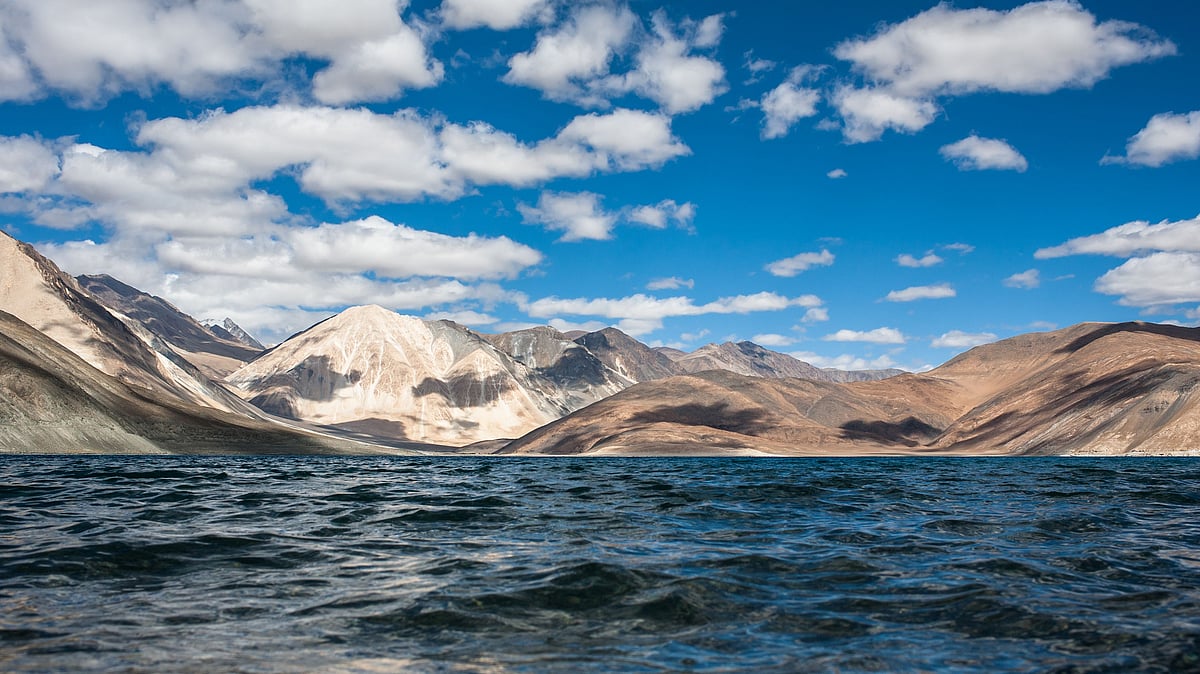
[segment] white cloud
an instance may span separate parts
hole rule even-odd
[[[691,27],[684,25],[684,35],[679,35],[661,10],[652,16],[652,38],[642,45],[638,53],[636,69],[625,75],[619,89],[628,89],[656,102],[669,114],[693,111],[710,102],[727,90],[724,68],[716,60],[690,53],[693,48],[713,47],[719,42],[722,31],[721,15],[710,16],[697,25]]]
[[[651,280],[646,286],[646,290],[663,290],[684,288],[693,289],[695,284],[694,279],[684,279],[677,277],[669,277]]]
[[[750,77],[745,83],[750,84],[758,81],[763,73],[773,70],[778,64],[774,61],[755,57],[752,50],[747,50],[743,55],[743,67],[750,73]]]
[[[551,100],[565,101],[591,107],[607,107],[613,97],[634,93],[657,103],[668,114],[692,111],[708,103],[727,90],[724,67],[715,59],[694,54],[694,50],[716,47],[723,33],[723,15],[710,16],[699,22],[686,20],[675,26],[661,10],[652,14],[650,31],[644,30],[640,21],[626,6],[596,4],[576,6],[561,25],[540,31],[531,50],[514,55],[508,62],[509,70],[503,78],[506,83],[534,88]],[[623,73],[612,74],[613,62],[632,47],[637,47],[631,69]]]
[[[785,81],[762,96],[760,106],[764,114],[762,137],[768,139],[786,136],[792,126],[799,120],[816,115],[816,106],[820,99],[819,90],[801,85],[816,72],[811,66],[800,66],[793,69]]]
[[[849,354],[843,354],[832,357],[823,356],[809,351],[799,351],[788,354],[793,357],[819,368],[829,368],[843,370],[863,370],[896,368],[896,363],[889,355],[883,355],[873,359],[869,359]]]
[[[772,262],[765,266],[766,270],[774,276],[785,277],[792,277],[815,266],[828,266],[834,264],[835,256],[826,249],[819,252],[807,252],[798,254],[791,257]]]
[[[1084,254],[1094,254],[1127,257],[1151,251],[1177,251],[1200,252],[1200,216],[1191,219],[1172,222],[1164,221],[1153,225],[1145,221],[1135,221],[1111,228],[1099,234],[1075,238],[1057,246],[1040,249],[1035,252],[1035,258],[1042,259]]]
[[[801,320],[804,323],[824,322],[829,320],[829,316],[828,309],[823,307],[812,307],[807,310]]]
[[[689,149],[671,133],[669,116],[634,110],[618,109],[603,115],[594,113],[575,117],[556,137],[561,141],[577,143],[590,148],[598,155],[608,160],[605,169],[634,170],[661,165],[667,161],[690,153]]]
[[[539,32],[532,50],[514,55],[508,62],[509,70],[503,78],[506,83],[536,88],[551,100],[572,101],[587,105],[604,105],[608,101],[601,92],[597,92],[615,54],[630,41],[639,20],[628,8],[602,5],[584,5],[576,8],[561,25]]]
[[[542,192],[536,206],[530,206],[522,203],[517,206],[526,223],[543,225],[547,230],[565,232],[559,241],[606,240],[611,238],[611,231],[618,219],[616,214],[604,211],[600,204],[600,196],[591,192],[566,193]]]
[[[446,320],[468,326],[490,326],[500,322],[497,318],[488,314],[476,311],[466,310],[460,310],[458,311],[445,311],[433,312],[425,315],[423,319],[432,321],[439,320]]]
[[[969,244],[959,242],[945,245],[941,247],[946,250],[952,250],[963,255],[968,254],[974,251],[975,247]]]
[[[1156,167],[1175,161],[1200,157],[1200,110],[1184,114],[1164,113],[1154,115],[1143,129],[1128,140],[1125,157],[1105,157],[1101,163],[1125,163]]]
[[[889,292],[884,300],[892,302],[907,302],[925,299],[938,299],[956,297],[956,292],[950,283],[942,283],[928,286],[915,286]]]
[[[549,325],[560,332],[565,333],[574,331],[593,332],[601,330],[609,326],[609,324],[599,321],[594,321],[574,322],[556,318],[548,321]]]
[[[1072,0],[1051,0],[1027,3],[1006,12],[980,8],[958,9],[943,3],[898,24],[882,26],[872,37],[847,40],[833,50],[838,59],[849,61],[871,81],[886,84],[898,94],[919,97],[931,94],[958,95],[982,91],[1021,93],[1049,93],[1065,87],[1090,87],[1117,67],[1175,54],[1175,44],[1158,38],[1140,25],[1115,20],[1097,23],[1096,17]]]
[[[943,157],[952,162],[961,170],[1012,170],[1023,173],[1029,167],[1026,158],[1004,140],[983,138],[973,134],[961,140],[941,147],[939,152]]]
[[[313,93],[320,101],[340,103],[395,98],[405,89],[431,86],[442,79],[442,65],[430,57],[420,35],[400,18],[408,3],[391,0],[350,0],[334,4],[312,0],[221,0],[165,4],[152,0],[129,0],[82,4],[68,0],[13,0],[0,8],[0,21],[22,60],[19,64],[0,54],[0,68],[15,75],[36,71],[45,88],[91,104],[127,90],[145,92],[164,84],[185,96],[204,96],[247,79],[282,80],[284,61],[298,55],[330,64],[316,74]],[[30,91],[28,79],[15,92],[25,99],[45,92]]]
[[[833,179],[841,179],[847,177],[848,173],[843,169],[839,168],[835,168],[826,174],[828,178]]]
[[[691,223],[695,215],[695,206],[690,201],[681,204],[669,199],[653,205],[647,205],[637,206],[630,209],[626,217],[630,222],[639,223],[655,229],[662,229],[673,223],[680,227],[687,229],[691,227]]]
[[[943,3],[897,24],[883,25],[871,36],[843,41],[833,50],[836,57],[850,62],[868,83],[868,87],[840,89],[834,100],[844,120],[844,135],[849,142],[864,142],[878,139],[886,129],[912,133],[929,124],[937,113],[936,97],[988,91],[1019,93],[1048,93],[1067,87],[1090,87],[1117,67],[1175,54],[1175,44],[1159,38],[1142,26],[1122,21],[1097,22],[1096,17],[1072,0],[1049,0],[1024,4],[1006,12],[981,8],[959,9]]]
[[[564,298],[550,297],[522,303],[520,308],[531,317],[541,318],[562,316],[593,316],[620,320],[618,327],[629,334],[646,334],[662,327],[662,320],[669,317],[694,316],[709,314],[740,314],[782,310],[792,307],[816,307],[823,303],[816,295],[804,295],[792,298],[769,292],[761,292],[756,294],[725,297],[703,304],[696,304],[691,298],[684,296],[658,298],[640,293],[622,298]]]
[[[969,333],[958,330],[952,330],[932,340],[931,347],[936,348],[969,348],[996,341],[997,335],[990,333]]]
[[[914,133],[921,130],[933,122],[938,113],[938,106],[929,100],[897,95],[881,88],[867,87],[863,88],[841,87],[835,91],[832,101],[844,121],[843,135],[847,142],[860,143],[878,140],[887,129],[905,133]]]
[[[1118,267],[1107,272],[1096,281],[1095,289],[1101,293],[1120,296],[1119,304],[1144,307],[1162,305],[1200,302],[1200,252],[1157,252],[1144,257],[1130,259]]]
[[[750,341],[762,346],[771,347],[780,347],[792,345],[798,340],[789,336],[773,333],[757,334],[751,337]]]
[[[551,0],[443,0],[440,10],[440,14],[445,24],[453,29],[466,29],[484,26],[496,30],[507,30],[524,25],[547,14],[552,6]]]
[[[694,205],[690,203],[679,204],[672,200],[663,200],[657,204],[629,207],[616,211],[606,211],[600,206],[601,196],[590,192],[572,193],[559,193],[543,191],[536,206],[520,203],[517,207],[527,224],[542,224],[547,230],[565,232],[560,241],[605,240],[612,238],[612,229],[619,222],[635,223],[658,229],[665,228],[671,221],[683,228],[689,227],[695,211]]]
[[[943,262],[943,258],[931,252],[927,252],[924,256],[918,258],[910,254],[901,254],[896,259],[897,264],[903,267],[914,268],[923,268],[935,266]]]
[[[40,191],[59,173],[60,166],[57,152],[50,146],[30,136],[18,136],[16,137],[0,137],[0,193],[16,193]]]
[[[882,327],[867,331],[857,331],[846,329],[842,329],[824,337],[824,341],[851,342],[863,342],[879,344],[902,344],[906,343],[906,338],[899,330],[889,327]]]
[[[1039,287],[1041,282],[1039,269],[1030,269],[1023,272],[1016,273],[1004,279],[1003,284],[1008,287],[1026,289],[1031,289]]]

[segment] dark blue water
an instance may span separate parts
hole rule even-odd
[[[625,671],[888,672],[921,671],[1200,671],[1200,462],[1193,460],[676,459],[0,457],[0,671]]]

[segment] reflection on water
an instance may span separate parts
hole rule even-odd
[[[1175,459],[685,459],[0,457],[0,671],[564,671],[1200,671],[1200,462]]]

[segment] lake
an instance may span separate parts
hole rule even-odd
[[[1200,671],[1200,462],[1193,459],[590,459],[354,457],[188,457],[4,456],[0,458],[0,671],[489,672],[597,671],[804,672]]]

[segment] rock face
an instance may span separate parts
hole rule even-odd
[[[263,347],[253,348],[234,338],[224,338],[214,333],[163,299],[143,292],[106,275],[85,275],[76,277],[82,287],[112,312],[135,320],[160,339],[166,342],[179,354],[211,378],[221,379],[262,353]]]
[[[679,373],[694,373],[710,370],[724,370],[747,376],[774,378],[798,378],[831,382],[866,381],[884,378],[901,374],[900,370],[845,371],[833,369],[821,369],[790,356],[770,350],[748,341],[707,345],[687,354],[674,354],[674,366]]]
[[[130,385],[144,389],[164,398],[251,415],[257,412],[206,376],[173,348],[136,320],[108,310],[77,282],[29,245],[0,233],[0,309],[13,315],[74,353],[92,366]]]
[[[906,374],[882,380],[843,384],[793,379],[763,379],[716,371],[640,384],[512,442],[502,451],[539,454],[628,453],[672,454],[703,446],[716,453],[835,454],[896,453],[1011,454],[1075,454],[1200,453],[1200,330],[1139,323],[1083,324],[1051,333],[1025,335],[975,348],[927,374]]]
[[[450,321],[423,321],[373,305],[349,309],[286,340],[226,379],[249,401],[273,414],[391,437],[459,446],[478,441],[519,435],[571,411],[557,396],[555,384],[498,349],[478,335]]]
[[[554,384],[556,388],[555,398],[572,411],[618,392],[636,382],[614,371],[593,352],[554,329],[547,326],[489,336],[486,337],[496,348]]]
[[[264,345],[242,328],[230,318],[227,317],[221,321],[210,319],[202,320],[201,324],[208,329],[211,333],[224,340],[235,342],[260,352],[266,349]]]
[[[381,449],[288,428],[279,424],[196,406],[130,386],[94,368],[70,350],[7,312],[0,311],[0,452],[45,453],[289,453],[367,453]]]
[[[606,328],[599,331],[589,333],[576,337],[574,341],[587,349],[614,371],[633,382],[646,382],[671,376],[682,373],[667,356],[651,348],[614,328]]]

